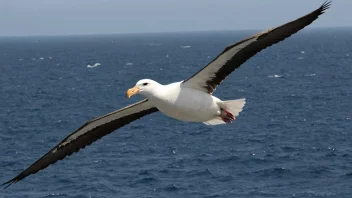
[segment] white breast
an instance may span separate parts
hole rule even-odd
[[[197,90],[190,88],[183,87],[181,82],[178,82],[163,86],[163,89],[159,91],[158,96],[149,99],[162,113],[168,116],[179,120],[195,122],[204,122],[214,118],[220,115],[220,109],[217,103],[221,103],[221,100],[213,96],[202,91]]]

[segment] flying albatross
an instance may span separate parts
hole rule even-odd
[[[145,99],[133,104],[100,117],[90,120],[64,139],[47,153],[34,163],[14,178],[3,184],[7,187],[23,179],[28,176],[37,172],[87,146],[106,135],[142,117],[155,112],[160,111],[166,115],[179,120],[195,122],[202,122],[209,125],[214,125],[226,123],[231,123],[242,110],[245,103],[245,99],[223,101],[217,98],[212,95],[218,85],[233,71],[250,58],[260,51],[289,37],[313,22],[330,7],[331,2],[325,2],[323,5],[314,11],[298,19],[278,27],[261,32],[225,48],[218,56],[202,69],[191,77],[186,80],[166,85],[162,85],[153,80],[145,79],[138,81],[134,87],[128,90],[126,94],[128,98],[135,94],[139,94],[145,97]]]

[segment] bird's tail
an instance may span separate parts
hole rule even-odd
[[[246,103],[245,98],[243,98],[241,99],[233,100],[223,101],[224,106],[226,111],[230,112],[234,117],[237,117],[241,111],[242,111],[245,104]],[[220,117],[204,122],[203,123],[207,125],[214,125],[225,124],[226,122]]]
[[[243,99],[231,100],[225,101],[223,102],[225,106],[227,111],[231,112],[235,117],[238,116],[241,111],[242,111],[245,104],[246,103],[245,98],[241,98]]]

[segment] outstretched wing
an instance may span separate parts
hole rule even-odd
[[[227,76],[250,58],[260,51],[289,37],[310,24],[315,20],[329,8],[331,4],[331,1],[323,3],[323,5],[314,11],[298,19],[273,29],[266,30],[225,48],[223,52],[219,55],[200,71],[182,83],[186,87],[192,88],[212,94],[216,88]]]
[[[112,132],[117,129],[126,125],[133,121],[138,119],[148,114],[158,111],[158,109],[151,105],[151,103],[146,99],[128,106],[108,114],[89,121],[82,126],[63,140],[42,157],[25,170],[15,177],[2,185],[8,185],[4,188],[6,188],[12,184],[17,182],[32,174],[34,174],[41,170],[58,161],[63,159],[67,156],[69,156],[73,153],[78,151],[91,144],[95,141]]]

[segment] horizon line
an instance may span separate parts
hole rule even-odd
[[[247,31],[263,31],[266,29],[256,29],[252,28],[254,29],[237,29],[209,30],[193,30],[173,31],[169,31],[137,32],[124,32],[104,33],[92,33],[62,34],[53,34],[23,35],[14,35],[16,36],[8,35],[0,35],[0,38],[14,38],[21,37],[19,38],[36,37],[54,37],[85,36],[102,36],[123,35],[138,35],[159,34],[174,34],[191,33],[195,33],[216,32],[226,32]],[[334,26],[328,27],[330,26],[326,27],[312,27],[304,29],[303,31],[307,31],[323,29],[340,29],[345,28],[347,29],[352,28],[352,26]]]

